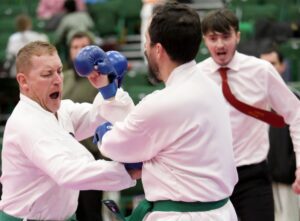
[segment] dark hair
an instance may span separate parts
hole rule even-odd
[[[94,38],[93,34],[87,31],[78,31],[74,33],[70,38],[68,42],[68,45],[71,45],[71,42],[75,39],[82,38],[86,38],[84,37],[88,38],[88,39],[90,43],[90,44],[94,44],[95,42],[94,43]]]
[[[148,30],[151,42],[151,45],[158,43],[162,45],[170,57],[173,61],[181,63],[185,63],[192,60],[196,57],[202,39],[201,32],[201,27],[200,18],[196,11],[183,4],[173,3],[166,3],[155,8],[152,20]]]
[[[204,35],[208,33],[209,32],[217,32],[221,33],[226,34],[230,33],[232,27],[237,33],[239,30],[239,21],[235,14],[231,11],[225,8],[223,8],[218,10],[210,12],[203,18],[202,23],[202,31]]]
[[[282,63],[284,62],[284,58],[283,54],[279,51],[277,46],[275,45],[273,46],[272,46],[268,48],[264,48],[264,49],[260,51],[260,55],[264,54],[268,54],[273,53],[273,52],[277,54],[279,62]]]
[[[64,8],[68,13],[77,11],[77,8],[75,0],[65,0],[64,4]]]
[[[21,14],[16,17],[16,27],[19,32],[23,32],[27,30],[31,29],[32,25],[32,22],[30,17],[26,14]]]

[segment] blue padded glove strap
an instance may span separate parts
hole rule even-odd
[[[106,122],[97,127],[93,140],[93,143],[96,144],[99,142],[102,142],[103,135],[108,131],[111,130],[112,126],[113,125],[109,122]]]
[[[126,169],[126,170],[141,169],[142,169],[143,163],[141,162],[137,163],[124,163],[124,165]]]
[[[117,85],[115,81],[112,81],[111,83],[106,86],[103,87],[98,89],[99,91],[102,95],[104,99],[108,99],[115,96],[117,91]]]

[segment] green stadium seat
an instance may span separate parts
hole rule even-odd
[[[117,35],[117,13],[119,9],[120,1],[122,0],[110,0],[105,2],[101,3],[87,5],[88,12],[89,12],[95,23],[97,33],[102,37],[108,36],[111,35]]]
[[[26,1],[27,10],[29,15],[34,18],[37,17],[37,8],[40,0],[23,0]]]
[[[14,17],[12,17],[8,16],[8,17],[1,19],[0,20],[0,31],[1,33],[5,32],[9,32],[12,33],[16,31],[16,22]]]
[[[119,19],[118,21],[119,33],[124,33],[124,31],[126,35],[135,34],[139,34],[140,32],[141,21],[140,17],[140,13],[142,6],[142,1],[140,0],[128,0],[124,1],[121,1],[120,8],[118,11],[118,15]]]
[[[4,31],[6,32],[1,32],[0,37],[0,47],[3,51],[3,48],[5,51],[6,47],[6,46],[8,42],[8,40],[12,33],[10,32],[8,32]]]
[[[2,63],[5,59],[6,48],[8,41],[9,38],[12,33],[10,32],[1,32],[0,37],[0,63]]]
[[[241,8],[241,21],[244,22],[254,22],[260,19],[271,19],[275,21],[278,19],[278,16],[280,12],[280,8],[277,5],[273,4],[265,4],[261,5],[253,4],[249,4],[247,5],[243,5]]]
[[[45,29],[45,23],[47,23],[43,20],[41,20],[36,17],[31,17],[32,21],[33,30],[39,32],[46,32],[44,31]]]
[[[6,54],[5,50],[0,50],[0,64],[2,65],[5,60],[6,56]]]
[[[129,71],[125,76],[122,84],[124,88],[125,89],[136,86],[145,86],[150,85],[150,83],[148,79],[148,77],[146,73],[140,73],[133,70],[131,71]]]
[[[253,30],[255,30],[253,22],[241,22],[239,23],[239,27],[241,34],[241,41],[246,41],[253,38],[255,33],[255,31]]]
[[[17,4],[7,3],[5,4],[1,2],[0,7],[0,17],[2,17],[2,19],[5,19],[5,17],[14,17],[22,13],[27,13],[27,8],[25,4],[20,4],[22,3]]]
[[[163,85],[161,84],[155,86],[149,85],[151,86],[134,86],[127,89],[127,91],[135,104],[138,104],[144,97],[153,92],[156,90],[159,90],[163,88]]]
[[[293,82],[289,82],[288,85],[293,88],[296,89],[299,93],[300,95],[300,81],[297,81]]]
[[[199,50],[196,57],[196,61],[198,62],[202,61],[210,56],[209,52],[204,43],[205,42],[202,42],[199,48]]]
[[[291,4],[287,6],[287,9],[286,7],[282,8],[282,11],[286,12],[286,18],[285,16],[284,21],[294,22],[298,22],[300,17],[300,5],[299,3],[297,4]]]

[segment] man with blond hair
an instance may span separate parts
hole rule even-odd
[[[123,92],[119,90],[115,99],[110,102],[103,103],[99,94],[92,104],[86,103],[75,103],[70,100],[61,100],[63,84],[62,63],[54,46],[48,43],[37,41],[27,45],[19,51],[16,62],[17,70],[17,79],[20,90],[20,100],[9,118],[5,127],[3,142],[2,159],[2,173],[1,182],[3,186],[3,194],[0,203],[0,221],[17,220],[77,220],[72,217],[77,207],[79,190],[119,190],[133,186],[135,183],[134,179],[140,175],[138,171],[127,172],[123,164],[101,160],[95,160],[92,155],[76,140],[81,140],[93,135],[96,128],[100,123],[105,121],[108,117],[100,115],[117,102],[121,101],[122,108],[118,115],[126,114],[127,109],[133,105],[132,100]],[[100,74],[89,81],[96,88],[101,88],[108,82],[107,76]],[[110,118],[117,117],[110,113]]]

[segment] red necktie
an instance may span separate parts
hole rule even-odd
[[[227,72],[228,68],[224,67],[219,69],[220,75],[221,73],[222,83],[222,88],[223,94],[227,101],[234,107],[238,110],[248,115],[258,119],[267,123],[275,127],[284,127],[285,123],[283,117],[273,112],[268,111],[251,106],[238,100],[232,93],[229,87],[227,80]]]

